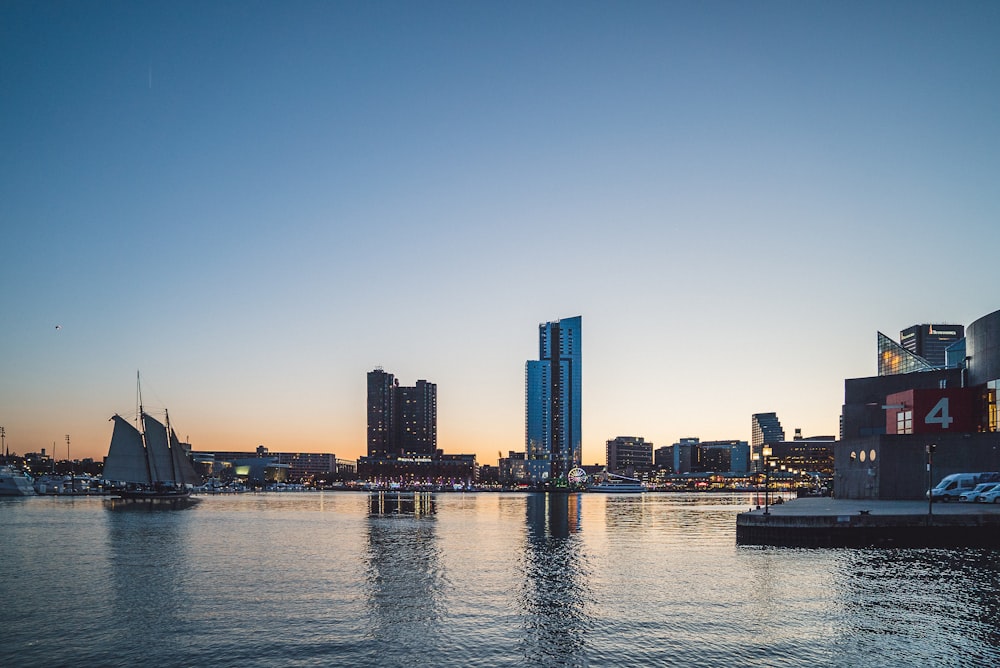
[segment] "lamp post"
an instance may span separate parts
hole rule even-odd
[[[933,454],[936,448],[936,444],[929,444],[926,446],[927,462],[927,482],[928,490],[927,494],[928,498],[928,522],[932,516],[933,500],[932,486],[933,484],[932,470]]]
[[[756,488],[755,501],[756,508],[760,510],[760,484],[761,462],[760,452],[753,455],[754,471],[754,483]]]
[[[769,515],[769,488],[770,464],[770,458],[773,451],[771,447],[766,445],[762,447],[761,453],[765,474],[765,506],[764,515]]]

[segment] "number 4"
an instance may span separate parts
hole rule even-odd
[[[955,419],[949,416],[949,399],[946,397],[939,400],[937,403],[927,415],[924,420],[926,424],[940,424],[942,429],[948,429],[949,426]]]

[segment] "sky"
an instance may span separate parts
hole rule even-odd
[[[524,449],[524,365],[538,355],[538,323],[579,315],[583,318],[583,461],[603,464],[607,439],[638,435],[660,447],[688,437],[749,440],[752,413],[775,411],[790,435],[837,435],[844,379],[876,375],[876,336],[920,323],[967,324],[1000,307],[996,261],[1000,238],[1000,4],[993,2],[557,2],[58,2],[2,0],[0,10],[0,416],[9,451],[101,458],[107,454],[113,415],[135,416],[137,371],[146,409],[169,409],[171,422],[195,449],[329,452],[351,459],[365,454],[367,372],[380,366],[409,386],[421,378],[438,384],[438,447],[496,465],[497,453]]]

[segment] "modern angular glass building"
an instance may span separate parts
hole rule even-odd
[[[933,371],[936,367],[927,360],[897,343],[881,332],[877,332],[878,365],[878,376],[885,376],[927,371]]]
[[[539,359],[526,362],[526,454],[528,474],[532,484],[541,484],[565,478],[567,471],[580,464],[582,445],[582,421],[581,316],[539,324]]]

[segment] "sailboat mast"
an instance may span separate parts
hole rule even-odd
[[[150,450],[146,441],[145,429],[143,417],[143,409],[141,397],[141,386],[139,372],[137,369],[137,428],[140,433],[144,451],[146,468],[148,479],[151,484],[156,482],[153,475],[153,468],[150,460],[151,456]]]
[[[172,434],[169,417],[169,411],[164,408],[165,414],[166,431],[167,437],[168,449],[170,453],[171,469],[172,476],[171,477],[175,484],[178,479],[179,472],[177,468],[176,458],[177,454],[173,452],[173,439],[171,439],[171,434]]]

